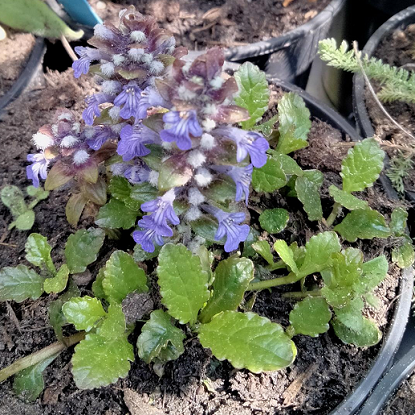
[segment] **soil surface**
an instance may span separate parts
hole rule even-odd
[[[45,371],[45,390],[34,404],[25,404],[13,394],[11,379],[0,385],[0,415],[59,415],[125,415],[193,415],[326,414],[342,401],[364,375],[381,346],[364,349],[342,344],[331,330],[317,338],[297,335],[294,339],[298,349],[297,359],[288,369],[256,375],[244,370],[236,371],[227,361],[219,362],[194,339],[188,339],[185,353],[176,361],[166,364],[164,375],[160,380],[150,366],[141,361],[133,362],[128,377],[110,386],[96,390],[77,391],[70,372],[71,349],[62,353]],[[26,154],[33,150],[30,139],[40,126],[48,122],[52,111],[58,106],[80,111],[84,104],[81,97],[91,92],[92,84],[85,76],[75,82],[70,68],[67,72],[47,74],[45,88],[20,97],[1,119],[0,185],[13,184],[23,188],[29,184],[25,177]],[[48,323],[47,308],[54,296],[42,296],[40,300],[0,304],[0,368],[5,367],[17,359],[42,348],[55,341],[54,334]],[[340,184],[340,162],[349,147],[341,144],[346,137],[325,123],[314,120],[309,138],[310,146],[296,154],[297,161],[305,168],[319,168],[326,176],[322,191],[325,217],[329,214],[332,204],[327,198],[329,184]],[[53,248],[53,258],[59,263],[66,238],[74,231],[65,221],[65,205],[70,193],[67,188],[53,193],[36,207],[36,222],[32,231],[46,235]],[[300,205],[294,201],[288,203],[277,191],[270,199],[253,194],[250,207],[251,215],[255,223],[259,208],[280,206],[288,208],[292,214],[288,227],[278,236],[288,240],[294,234],[299,244],[304,244],[310,236],[320,229],[318,225],[307,220]],[[7,231],[7,226],[12,220],[8,210],[0,205],[0,267],[17,265],[24,262],[24,245],[29,232]],[[376,291],[381,304],[377,310],[368,307],[365,312],[385,330],[392,311],[401,272],[391,265],[389,275]],[[261,292],[257,297],[253,311],[287,327],[288,315],[294,304],[280,297],[285,288]],[[385,240],[376,239],[368,244],[352,244],[362,249],[367,260],[384,253],[389,256],[390,247]],[[363,194],[371,206],[389,215],[393,207],[376,187]],[[89,267],[93,278],[115,248],[115,242],[107,241],[97,263]],[[122,249],[133,249],[133,239],[127,234],[122,240]],[[80,228],[91,225],[91,219],[86,217],[80,222]],[[90,284],[80,287],[83,295],[90,294]],[[273,105],[282,92],[274,89],[272,97]],[[140,326],[129,337],[134,345]],[[318,278],[309,277],[307,282],[318,284]],[[156,307],[160,306],[157,294],[153,298]],[[272,241],[273,237],[263,233],[263,237]],[[290,287],[298,292],[299,286]]]
[[[102,19],[117,20],[119,10],[128,5],[134,5],[138,11],[147,16],[154,16],[159,24],[174,35],[178,44],[186,47],[191,50],[197,50],[218,45],[226,47],[239,46],[279,36],[305,23],[314,17],[329,4],[330,0],[265,0],[207,0],[203,1],[195,0],[114,0],[114,4],[108,1],[96,0],[91,0],[92,5]]]
[[[25,33],[19,33],[7,28],[7,33],[8,37],[0,42],[0,97],[4,95],[9,90],[24,68],[35,43],[35,38],[33,35]]]
[[[380,415],[413,415],[415,412],[415,375],[413,374],[409,379],[404,381],[399,388],[392,398],[388,403],[386,409],[382,411]]]
[[[374,54],[375,57],[390,65],[404,68],[413,71],[415,70],[415,23],[402,30],[400,29],[386,37],[379,45]],[[398,155],[402,150],[392,147],[395,145],[407,147],[411,139],[404,133],[387,119],[377,104],[368,90],[365,95],[366,99],[366,103],[376,136],[383,140],[385,144],[392,145],[384,148],[391,157]],[[415,104],[396,101],[396,102],[384,104],[385,108],[394,119],[402,126],[415,135]],[[406,190],[410,192],[415,192],[415,169],[411,169],[408,176],[404,181]],[[379,91],[381,86],[374,84],[375,90]]]

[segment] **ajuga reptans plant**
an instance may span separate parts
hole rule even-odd
[[[329,186],[329,195],[334,201],[331,213],[325,219],[320,194],[324,176],[319,170],[304,170],[289,154],[308,146],[307,138],[311,127],[310,114],[301,97],[289,92],[278,103],[278,115],[266,118],[270,94],[264,73],[250,63],[243,64],[233,77],[223,74],[224,55],[222,49],[212,48],[189,63],[182,48],[175,48],[174,40],[149,19],[130,9],[121,13],[119,26],[97,25],[91,48],[76,49],[81,58],[73,65],[76,77],[92,72],[102,90],[87,99],[82,122],[68,110],[59,110],[52,125],[43,127],[33,138],[40,152],[31,157],[28,175],[36,185],[41,177],[47,190],[74,183],[66,210],[69,222],[75,225],[87,203],[101,206],[95,220],[96,228],[77,230],[66,243],[62,264],[58,270],[51,258],[51,247],[45,237],[31,233],[26,244],[26,258],[36,269],[21,265],[0,270],[0,301],[38,299],[44,292],[61,294],[49,307],[49,319],[59,341],[54,348],[47,348],[0,371],[0,382],[15,374],[14,389],[35,400],[43,388],[42,370],[67,346],[76,344],[71,369],[78,388],[85,389],[105,386],[128,374],[135,353],[130,342],[134,337],[138,356],[162,376],[167,364],[183,355],[187,338],[195,337],[220,360],[227,360],[237,369],[246,368],[256,373],[285,368],[296,359],[295,335],[318,336],[331,328],[344,343],[370,347],[380,341],[381,333],[375,322],[364,315],[366,304],[377,305],[374,290],[388,274],[388,257],[365,258],[356,240],[387,237],[392,261],[404,268],[412,264],[414,255],[411,240],[405,233],[407,211],[397,207],[388,218],[370,208],[368,202],[354,194],[372,186],[382,169],[384,153],[373,138],[354,145],[342,163],[342,187]],[[256,297],[250,293],[283,285],[298,286],[302,291],[286,293],[287,301],[298,300],[290,314],[287,328],[251,311]],[[82,295],[74,282],[99,256],[106,237],[117,238],[119,228],[131,231],[136,243],[133,255],[117,249],[95,274],[89,295]],[[304,243],[294,231],[292,207],[298,206],[294,199],[299,199],[309,223],[318,223],[320,231]],[[274,204],[273,208],[255,207],[258,220],[250,222],[250,203],[263,197]],[[64,337],[67,323],[75,326],[76,334]],[[159,292],[147,281],[157,280]],[[283,197],[287,209],[278,206]]]

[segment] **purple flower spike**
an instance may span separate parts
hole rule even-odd
[[[160,107],[169,108],[170,104],[164,100],[158,92],[154,87],[151,86],[146,88],[141,93],[141,98],[138,107],[137,118],[141,119],[145,119],[147,116],[147,112],[148,108],[153,107]]]
[[[32,181],[34,187],[39,187],[39,175],[44,181],[47,177],[47,168],[49,164],[49,160],[46,159],[44,153],[43,152],[36,154],[31,154],[27,155],[27,161],[32,162],[32,164],[26,167],[26,174],[28,179]]]
[[[168,124],[170,124],[170,128],[161,131],[160,136],[163,141],[170,142],[176,141],[177,147],[182,150],[189,150],[192,146],[190,135],[191,134],[196,137],[201,136],[203,132],[198,122],[196,111],[191,110],[189,111],[170,111],[163,116],[163,121]]]
[[[245,202],[247,206],[248,204],[249,190],[252,177],[253,167],[252,163],[245,167],[232,167],[230,171],[227,173],[234,181],[236,185],[236,194],[235,201],[238,202],[243,199],[243,195],[245,195]]]
[[[119,106],[124,105],[119,114],[122,118],[127,119],[133,116],[139,118],[137,115],[139,107],[141,96],[141,90],[134,81],[130,81],[127,85],[123,87],[123,91],[116,97],[114,101],[114,105]]]
[[[162,196],[152,201],[146,202],[141,205],[141,210],[144,212],[153,212],[151,216],[155,224],[159,226],[160,225],[167,226],[167,220],[169,220],[172,224],[176,225],[180,223],[180,221],[173,209],[173,202],[175,199],[175,189],[173,188],[167,192]]]
[[[123,174],[126,179],[132,184],[136,184],[148,181],[150,172],[150,170],[145,164],[141,165],[136,164],[138,165],[130,166],[125,170]]]
[[[123,127],[120,133],[121,140],[119,141],[117,150],[118,154],[122,156],[124,161],[132,160],[136,156],[140,157],[148,155],[151,151],[143,145],[160,141],[157,133],[140,123],[133,126],[129,125],[129,124]]]
[[[237,161],[240,162],[244,160],[249,153],[252,165],[257,168],[260,168],[266,164],[267,158],[266,152],[269,148],[268,142],[261,134],[254,132],[241,130],[241,129],[233,127],[228,127],[216,130],[235,142],[237,146]]]
[[[99,107],[99,103],[100,104],[113,101],[109,95],[101,93],[98,93],[93,95],[86,98],[86,102],[88,106],[83,112],[82,116],[84,120],[87,125],[93,125],[94,120],[94,116],[98,117],[102,114]]]
[[[74,70],[74,74],[75,78],[79,78],[82,74],[86,74],[88,73],[91,62],[92,61],[107,57],[108,56],[101,56],[103,55],[99,50],[87,47],[77,46],[74,51],[81,57],[77,61],[73,62],[72,67]]]
[[[99,150],[106,141],[111,138],[114,134],[111,129],[107,126],[105,126],[101,127],[95,128],[95,132],[92,138],[88,139],[86,142],[89,147],[94,150]]]
[[[173,231],[166,225],[157,225],[152,218],[152,215],[147,215],[138,221],[138,225],[144,230],[138,231],[133,232],[133,238],[136,243],[141,245],[144,251],[152,253],[155,249],[155,244],[162,246],[164,243],[163,237],[169,237],[173,236]]]
[[[209,213],[215,216],[219,223],[218,229],[215,235],[215,240],[218,241],[226,236],[226,241],[224,246],[225,252],[231,252],[237,249],[240,242],[244,242],[249,234],[250,228],[248,225],[238,225],[245,220],[245,214],[242,212],[228,213],[210,205],[203,205],[202,208]]]

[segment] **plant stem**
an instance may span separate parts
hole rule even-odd
[[[302,299],[310,296],[311,297],[318,297],[322,295],[321,292],[321,290],[312,290],[314,291],[298,292],[291,292],[283,293],[282,296],[284,298],[298,299]]]
[[[281,260],[275,263],[271,264],[266,267],[267,270],[274,271],[274,270],[286,268],[288,266]]]
[[[300,280],[304,277],[302,275],[298,276],[294,273],[290,273],[288,276],[267,280],[256,282],[249,284],[247,291],[251,291],[260,290],[277,286],[285,285],[294,283]]]
[[[0,371],[0,382],[2,382],[11,376],[48,358],[79,342],[85,338],[85,332],[79,332],[71,336],[64,338],[64,343],[59,341],[52,344],[30,355],[17,360],[9,366],[1,370]]]
[[[331,227],[340,212],[341,206],[339,203],[335,202],[333,206],[332,212],[330,214],[326,221],[326,225],[329,227]]]

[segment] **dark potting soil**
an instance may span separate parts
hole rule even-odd
[[[411,71],[415,71],[415,23],[403,29],[397,30],[382,41],[374,54],[375,57],[390,65],[401,67]],[[404,133],[387,119],[377,104],[368,90],[366,90],[365,97],[368,110],[376,135],[386,144],[392,145],[383,147],[391,157],[395,156],[402,150],[393,146],[395,145],[407,147],[411,139]],[[383,104],[391,116],[402,126],[415,135],[415,104],[396,101],[392,103]],[[406,191],[415,192],[415,169],[411,169],[409,175],[404,181]],[[375,90],[379,91],[380,87],[374,83]]]
[[[114,0],[115,3],[91,0],[93,6],[102,19],[116,20],[121,9],[127,5],[134,5],[138,11],[147,16],[153,16],[161,26],[171,32],[175,37],[178,44],[186,47],[190,50],[198,50],[219,45],[225,47],[239,46],[279,36],[305,23],[314,17],[329,4],[331,0],[293,0],[285,7],[283,6],[284,0],[208,0],[204,1],[194,0]]]
[[[290,367],[280,371],[256,375],[244,370],[236,371],[227,361],[220,362],[203,349],[197,339],[188,338],[185,352],[177,361],[168,363],[163,377],[159,379],[150,366],[141,361],[133,362],[128,377],[108,387],[87,391],[77,390],[70,373],[70,361],[73,350],[64,351],[45,371],[45,391],[34,404],[25,404],[13,394],[11,379],[0,385],[0,415],[53,415],[57,414],[72,415],[121,415],[129,412],[133,415],[231,415],[280,414],[286,415],[309,414],[325,415],[344,398],[364,375],[380,347],[362,349],[342,344],[331,331],[317,338],[297,335],[294,340],[298,348],[298,357]],[[84,105],[81,97],[89,93],[93,87],[88,78],[82,77],[80,82],[72,79],[72,70],[47,75],[46,87],[19,98],[1,119],[0,185],[13,184],[23,188],[29,184],[25,177],[26,154],[33,149],[30,140],[40,125],[48,122],[52,111],[59,106],[79,111]],[[0,303],[0,368],[6,367],[14,361],[54,342],[55,337],[47,318],[47,306],[55,296],[42,296],[38,301]],[[305,168],[318,168],[326,173],[323,191],[323,204],[326,217],[333,203],[327,201],[327,188],[331,183],[339,184],[340,161],[350,146],[342,141],[341,133],[324,123],[314,120],[309,138],[310,146],[296,154],[297,161]],[[36,206],[36,222],[32,231],[45,235],[54,247],[53,258],[60,262],[65,241],[74,230],[66,222],[64,210],[69,194],[67,189],[51,192],[50,198]],[[290,208],[291,219],[286,230],[277,236],[287,239],[295,233],[297,242],[304,244],[319,228],[318,224],[308,222],[300,205],[294,201],[288,203],[276,192],[270,199],[254,194],[250,202],[250,210],[254,223],[259,209],[278,206]],[[24,245],[29,232],[7,231],[7,226],[12,220],[8,210],[0,206],[0,268],[24,263]],[[383,332],[392,313],[401,271],[391,265],[389,275],[376,291],[380,301],[380,309],[366,308],[366,315],[376,320]],[[284,326],[288,326],[288,315],[294,304],[280,297],[284,288],[259,293],[253,310]],[[133,239],[127,234],[118,243],[108,240],[102,250],[98,263],[89,266],[93,278],[115,248],[132,249]],[[389,215],[393,207],[377,186],[375,190],[370,189],[365,196],[371,206]],[[367,260],[391,250],[386,241],[377,239],[368,243],[353,244],[363,250]],[[79,228],[92,225],[91,217],[82,218]],[[80,287],[82,294],[91,294],[90,283]],[[274,89],[272,97],[275,104],[282,91]],[[133,345],[138,334],[136,329],[130,339]],[[274,237],[263,232],[262,237],[271,241]],[[152,300],[159,306],[157,293]],[[150,282],[156,287],[153,277]]]
[[[33,35],[24,33],[19,33],[7,28],[7,33],[8,37],[0,42],[0,97],[4,95],[12,86],[24,68],[35,43],[35,39]]]
[[[413,373],[410,378],[404,381],[396,392],[391,398],[387,404],[386,408],[382,411],[380,415],[411,415],[415,414],[415,376]]]

